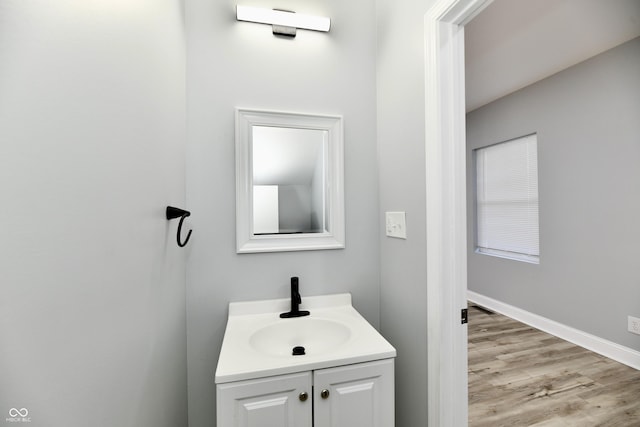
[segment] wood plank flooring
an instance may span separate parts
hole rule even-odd
[[[489,314],[470,304],[468,329],[469,341],[468,353],[469,357],[469,427],[518,427],[522,426],[551,427],[575,426],[580,427],[640,427],[640,371],[614,361],[499,314]]]

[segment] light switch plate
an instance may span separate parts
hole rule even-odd
[[[640,335],[640,318],[637,318],[632,316],[628,316],[628,331],[632,333]]]
[[[406,229],[406,216],[405,212],[386,212],[386,235],[390,237],[405,239],[407,238]]]

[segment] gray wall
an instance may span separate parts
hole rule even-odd
[[[280,232],[302,232],[310,230],[311,226],[311,216],[312,212],[311,203],[311,185],[278,185],[278,200],[279,228]]]
[[[475,254],[473,242],[474,231],[470,233],[468,268],[468,288],[473,291],[636,350],[640,350],[640,338],[627,332],[627,315],[640,316],[640,273],[638,269],[640,230],[638,223],[640,213],[640,37],[467,114],[467,136],[470,191],[472,187],[473,169],[471,159],[472,149],[531,133],[538,132],[540,251],[540,264],[536,265]],[[469,190],[469,230],[473,230],[473,197]]]
[[[6,423],[36,427],[90,426],[173,427],[187,425],[186,376],[185,252],[175,244],[175,224],[169,224],[163,215],[167,204],[184,205],[185,179],[185,44],[181,1],[172,0],[142,2],[104,0],[8,1],[0,4],[0,288],[0,418],[3,426],[11,408],[27,408],[31,423]]]
[[[192,212],[193,234],[188,266],[188,302],[189,423],[191,427],[215,426],[215,395],[214,374],[226,323],[228,303],[232,301],[289,297],[289,277],[299,275],[302,296],[344,292],[352,292],[355,307],[375,326],[379,326],[379,265],[378,183],[376,150],[375,47],[375,9],[371,0],[341,0],[279,1],[277,7],[331,17],[333,25],[329,34],[300,30],[295,40],[274,37],[269,26],[237,22],[235,18],[235,0],[190,0],[187,5],[188,51],[188,98],[187,203]],[[345,132],[346,250],[291,252],[236,255],[235,220],[234,107],[242,107],[343,115]],[[266,0],[255,0],[251,5],[272,8],[274,4]]]
[[[425,0],[376,0],[378,29],[377,36],[377,106],[380,189],[380,202],[379,221],[384,224],[384,211],[406,211],[408,240],[389,238],[380,231],[381,316],[381,329],[383,334],[398,350],[396,369],[396,417],[398,426],[427,426],[427,382],[426,235],[425,106],[424,83],[424,14],[435,1]]]

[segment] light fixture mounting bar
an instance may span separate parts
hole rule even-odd
[[[238,21],[243,21],[266,24],[277,26],[288,27],[318,31],[328,32],[330,28],[330,18],[325,17],[301,14],[293,12],[271,9],[258,8],[246,6],[236,5],[236,16]]]

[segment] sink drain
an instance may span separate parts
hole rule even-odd
[[[305,355],[305,348],[302,346],[295,346],[292,351],[292,355],[295,356],[301,355]]]

